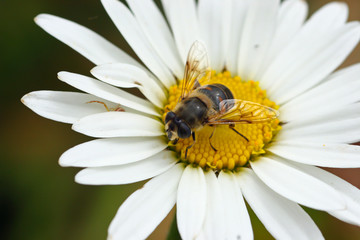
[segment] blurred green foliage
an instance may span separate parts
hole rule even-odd
[[[140,183],[123,186],[85,186],[76,184],[73,179],[78,169],[72,168],[61,168],[56,161],[63,151],[73,146],[90,139],[70,130],[70,125],[55,122],[39,117],[20,103],[20,97],[31,91],[44,89],[49,90],[74,90],[56,79],[56,73],[65,70],[89,75],[89,70],[93,67],[91,63],[71,49],[53,38],[34,24],[33,19],[38,13],[51,13],[75,21],[96,31],[129,53],[134,54],[112,23],[98,0],[51,0],[33,0],[29,1],[11,0],[0,0],[0,62],[1,74],[0,103],[1,119],[0,130],[1,134],[0,155],[1,216],[0,239],[105,239],[108,226],[121,203],[132,192],[144,183]],[[358,228],[341,222],[323,213],[312,210],[308,210],[327,239],[356,239],[360,239],[360,232]],[[250,209],[256,239],[271,239],[271,237]],[[169,219],[150,237],[154,239],[164,239],[173,217],[171,212]],[[353,11],[360,12],[359,0],[348,1]],[[311,9],[317,8],[329,1],[311,0]],[[348,63],[360,62],[358,49],[352,56]],[[350,15],[355,19],[360,19],[359,15]]]

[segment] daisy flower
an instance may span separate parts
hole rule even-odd
[[[152,0],[127,0],[128,7],[118,0],[102,0],[102,4],[116,26],[142,62],[138,62],[111,43],[92,31],[71,21],[47,14],[38,15],[34,21],[46,31],[90,60],[96,65],[90,72],[95,78],[68,72],[58,72],[58,79],[84,92],[36,91],[22,97],[23,103],[39,115],[53,120],[72,124],[74,130],[97,139],[72,147],[61,156],[59,165],[85,168],[76,175],[75,182],[92,185],[125,184],[150,179],[143,187],[132,194],[120,207],[109,228],[108,239],[145,239],[176,205],[178,230],[183,239],[253,239],[253,232],[245,200],[275,239],[323,239],[321,232],[300,205],[324,211],[345,222],[360,226],[360,191],[352,185],[319,167],[355,168],[360,166],[360,147],[350,144],[360,141],[360,68],[359,64],[335,71],[356,46],[360,37],[360,26],[358,22],[347,22],[348,10],[347,4],[336,2],[327,4],[306,20],[308,8],[304,0],[250,0],[198,0],[161,0],[166,19]],[[229,89],[236,99],[254,102],[278,110],[279,118],[253,124],[236,124],[234,130],[225,125],[217,127],[213,135],[213,125],[195,131],[196,142],[191,138],[181,139],[175,144],[169,141],[165,132],[165,116],[176,107],[181,94],[186,60],[190,47],[197,39],[205,43],[209,57],[211,72],[210,79],[200,78],[200,84],[221,84]],[[145,98],[134,96],[120,88],[138,88]]]

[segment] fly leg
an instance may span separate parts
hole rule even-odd
[[[212,149],[216,152],[217,152],[217,149],[213,146],[211,142],[211,138],[212,138],[214,134],[216,129],[216,124],[214,127],[213,125],[213,130],[209,138],[209,143]]]
[[[189,146],[186,148],[185,155],[185,159],[187,159],[187,154],[189,149],[192,148],[196,141],[195,136],[195,132],[192,132],[193,143]]]
[[[229,127],[229,128],[242,137],[248,142],[249,142],[248,138],[246,137],[235,129],[235,125],[234,124],[230,124]]]

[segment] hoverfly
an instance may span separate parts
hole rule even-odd
[[[235,124],[250,124],[267,122],[277,118],[279,114],[277,110],[260,104],[239,99],[235,99],[231,91],[225,86],[221,84],[212,84],[201,86],[199,80],[203,78],[210,79],[210,72],[208,56],[205,46],[197,40],[191,47],[186,62],[180,99],[174,109],[166,114],[165,121],[165,129],[168,139],[175,145],[180,138],[185,139],[192,136],[193,140],[193,144],[186,148],[185,157],[186,158],[188,150],[193,146],[196,141],[195,132],[206,125],[213,126],[215,131],[216,125],[228,125],[230,129],[237,133],[247,141],[250,140],[235,129]],[[211,144],[211,140],[214,130],[209,138],[210,145],[216,152],[216,148]]]

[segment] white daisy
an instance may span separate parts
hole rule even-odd
[[[43,117],[72,124],[74,130],[97,139],[71,148],[60,157],[60,166],[84,167],[76,176],[76,182],[84,184],[126,184],[152,178],[123,203],[109,227],[109,239],[144,239],[154,230],[176,204],[178,228],[182,239],[253,239],[253,233],[244,198],[270,233],[277,239],[323,239],[322,234],[309,216],[299,205],[325,211],[348,223],[360,225],[360,191],[342,179],[317,167],[355,168],[360,166],[360,147],[349,144],[360,141],[359,81],[360,71],[359,64],[334,72],[359,42],[360,26],[358,22],[347,22],[348,8],[344,3],[335,2],[326,5],[307,20],[307,4],[301,0],[267,0],[238,1],[201,0],[196,4],[194,0],[161,0],[170,27],[152,0],[128,0],[129,8],[117,0],[102,0],[104,7],[117,27],[144,65],[138,62],[99,35],[75,23],[52,15],[42,14],[36,17],[35,22],[46,31],[71,47],[97,65],[91,72],[97,79],[68,72],[59,72],[59,79],[87,93],[48,91],[37,91],[25,95],[22,100],[24,104]],[[228,87],[236,97],[280,109],[280,119],[265,123],[236,125],[236,130],[248,137],[249,142],[226,127],[218,127],[212,141],[217,151],[210,147],[209,136],[213,130],[208,126],[197,132],[197,140],[185,159],[184,151],[192,142],[191,138],[181,140],[175,145],[170,144],[165,135],[163,120],[167,111],[175,107],[181,90],[179,83],[183,76],[185,60],[191,45],[196,40],[204,41],[208,49],[212,73],[210,83],[221,83]],[[132,95],[118,88],[138,88],[148,100]]]

